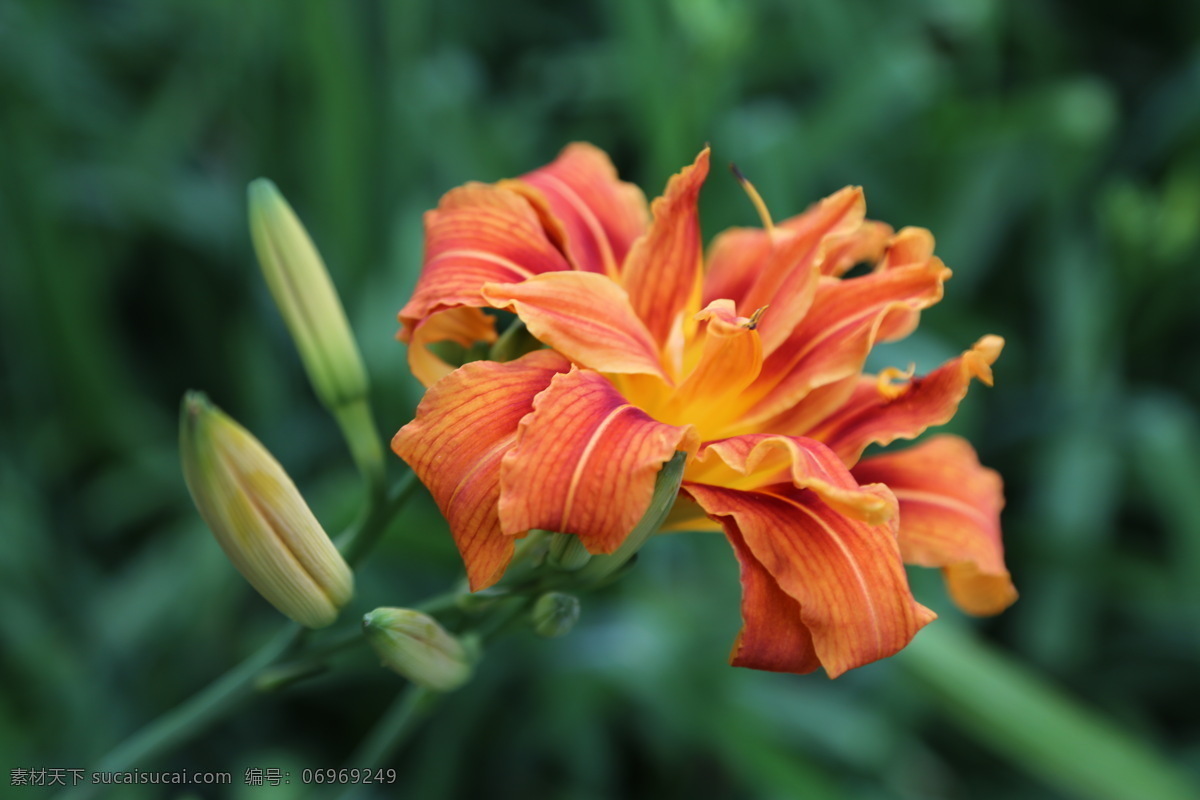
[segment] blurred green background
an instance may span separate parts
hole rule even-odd
[[[1007,553],[1022,599],[1000,619],[972,623],[947,606],[936,575],[913,574],[917,596],[943,614],[904,654],[831,680],[732,670],[725,660],[738,625],[736,565],[720,536],[656,539],[627,580],[584,602],[581,626],[561,641],[515,636],[490,651],[477,680],[451,697],[396,762],[404,798],[1184,798],[1200,770],[1200,415],[1200,4],[973,0],[486,2],[236,2],[232,0],[1,1],[0,10],[0,745],[5,768],[84,767],[138,727],[202,687],[269,637],[279,618],[229,566],[193,509],[177,466],[177,407],[185,389],[202,389],[276,453],[331,531],[352,521],[362,495],[337,429],[317,404],[256,267],[245,222],[245,184],[269,175],[295,206],[326,258],[363,347],[383,437],[407,422],[420,395],[393,333],[421,262],[421,213],[457,183],[513,176],[549,161],[568,140],[592,140],[651,196],[708,141],[718,164],[735,160],[781,219],[847,183],[864,185],[872,218],[931,228],[955,277],[913,338],[882,350],[879,362],[930,368],[990,331],[1008,338],[992,390],[976,386],[954,425],[1007,480]],[[138,768],[230,771],[340,767],[403,683],[362,650],[346,654],[329,674],[256,701],[179,751]],[[346,626],[371,606],[410,604],[458,579],[461,565],[437,513],[423,496],[398,523],[363,571]],[[716,169],[702,199],[706,235],[757,219],[734,179]],[[308,796],[295,786],[195,790],[196,797]],[[176,796],[146,787],[114,797]]]

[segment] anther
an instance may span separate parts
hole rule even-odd
[[[743,323],[742,326],[749,330],[755,330],[769,305],[764,305],[753,312],[753,313],[747,322]]]

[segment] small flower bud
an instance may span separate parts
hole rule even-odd
[[[185,480],[198,510],[235,566],[260,594],[286,616],[312,629],[330,625],[353,594],[353,574],[281,466],[250,433],[210,403],[203,394],[190,391],[183,400],[180,445]]]
[[[434,618],[415,610],[387,607],[374,609],[363,617],[364,634],[384,665],[418,685],[436,691],[452,691],[468,681],[472,671],[472,659],[463,643],[445,630]]]
[[[548,592],[537,599],[531,613],[531,617],[535,632],[540,636],[552,638],[564,635],[573,628],[580,615],[580,603],[576,596],[558,592]]]

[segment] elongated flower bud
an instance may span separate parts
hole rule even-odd
[[[251,434],[209,402],[203,394],[191,392],[184,397],[181,422],[181,455],[185,479],[195,504],[229,558],[251,585],[282,613],[309,628],[329,626],[353,594],[353,574],[281,466]]]
[[[254,244],[265,278],[297,346],[315,390],[325,406],[332,409],[365,396],[367,389],[366,372],[339,298],[320,255],[294,211],[271,181],[261,177],[250,184],[248,190],[250,227]]]
[[[253,242],[268,286],[294,340],[313,387],[322,404],[337,416],[360,470],[374,480],[382,475],[382,448],[367,401],[368,383],[367,374],[341,302],[321,257],[304,227],[288,203],[271,181],[260,177],[248,187],[249,218]]]
[[[433,618],[415,610],[396,608],[378,608],[363,617],[363,628],[369,642],[381,659],[384,665],[422,687],[443,692],[458,688],[469,680],[472,670],[470,654],[461,641],[449,633]]]

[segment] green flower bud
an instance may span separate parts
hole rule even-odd
[[[325,406],[332,409],[366,396],[367,376],[341,303],[321,257],[296,214],[271,181],[260,177],[248,187],[249,219],[253,241],[265,278],[297,346],[315,390]]]
[[[296,345],[312,385],[322,404],[337,416],[360,470],[374,481],[383,477],[382,447],[367,400],[368,380],[362,360],[339,297],[319,253],[293,210],[270,180],[259,178],[248,186],[249,216],[252,237],[265,279]]]
[[[387,607],[374,609],[363,617],[364,634],[384,665],[418,685],[436,691],[445,692],[458,688],[469,680],[472,670],[472,660],[467,649],[461,641],[449,633],[433,618],[415,610]]]
[[[564,635],[570,631],[578,620],[580,613],[580,602],[576,596],[558,592],[549,592],[539,597],[532,610],[531,617],[535,632],[540,636],[552,638]]]
[[[353,574],[281,466],[255,437],[213,405],[201,393],[189,392],[183,400],[180,437],[181,457],[185,480],[196,506],[229,559],[257,591],[284,615],[312,629],[329,625],[353,595]]]

